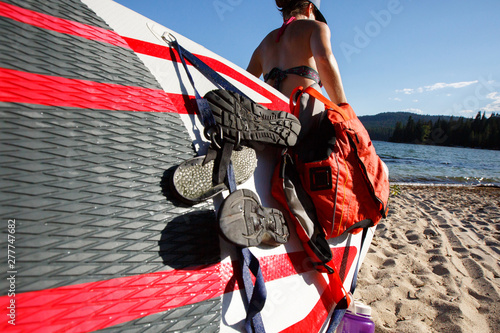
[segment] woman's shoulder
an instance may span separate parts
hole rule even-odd
[[[329,30],[329,26],[326,23],[315,20],[296,20],[298,21],[294,22],[296,27],[298,27],[301,29],[320,30]]]
[[[268,33],[262,40],[258,47],[258,49],[265,49],[274,46],[276,43],[276,39],[278,35],[279,31],[279,29],[275,29]]]
[[[278,36],[280,29],[280,27],[269,32],[263,40],[263,42],[270,42],[275,41],[277,36]]]
[[[317,21],[313,20],[298,20],[291,23],[281,38],[285,40],[303,43],[302,42],[309,39],[311,35],[319,33],[321,34],[330,32],[328,25],[322,22]],[[257,49],[264,52],[269,51],[277,47],[276,41],[279,34],[280,27],[269,32],[263,39]]]
[[[314,20],[298,20],[289,25],[290,32],[289,36],[293,38],[310,38],[311,35],[321,33],[319,34],[329,33],[329,28],[327,24]]]

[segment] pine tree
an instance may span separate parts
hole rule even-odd
[[[394,131],[392,135],[389,140],[389,141],[394,142],[404,142],[403,139],[404,139],[403,137],[404,131],[402,123],[399,120],[396,124]]]
[[[448,120],[440,118],[434,123],[430,120],[427,122],[420,118],[416,123],[411,114],[406,123],[397,122],[389,141],[398,142],[457,146],[492,149],[500,149],[500,115],[494,113],[487,117],[485,112],[478,112],[475,118],[467,118],[461,117],[457,118],[451,117]]]

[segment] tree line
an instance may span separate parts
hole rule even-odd
[[[390,142],[409,143],[450,146],[458,146],[476,148],[493,149],[500,150],[500,114],[493,113],[488,119],[484,113],[478,112],[475,118],[451,117],[447,119],[439,117],[436,121],[419,119],[416,122],[411,115],[405,124],[400,121],[397,122],[393,133],[389,140]]]

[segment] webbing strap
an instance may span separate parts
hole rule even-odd
[[[203,99],[196,88],[194,81],[189,71],[186,63],[185,58],[189,56],[187,51],[181,47],[179,43],[175,39],[170,43],[176,48],[183,66],[191,84],[195,92],[195,96],[198,109],[201,120],[205,128],[210,128],[217,126],[211,109],[207,100]]]
[[[235,179],[228,177],[234,174],[233,169],[231,164],[231,160],[232,152],[235,147],[233,143],[228,142],[224,141],[222,148],[217,150],[217,154],[214,165],[214,172],[213,174],[214,184],[218,184],[226,182],[231,193],[236,191],[236,183]]]
[[[351,286],[351,294],[353,294],[356,288],[357,284],[357,278],[359,270],[360,261],[361,257],[361,253],[365,242],[369,227],[365,227],[362,232],[362,236],[358,260],[356,266]]]
[[[326,333],[334,333],[339,324],[343,317],[348,307],[348,303],[346,304],[337,303],[336,307],[334,311],[330,320],[329,326]],[[357,263],[355,269],[353,278],[350,290],[350,294],[353,295],[357,285],[357,278],[359,270],[360,261],[363,247],[365,242],[369,227],[363,228],[360,248]]]
[[[336,308],[333,313],[331,317],[329,325],[327,330],[326,333],[334,333],[339,325],[347,310],[346,308],[344,309],[338,309]]]
[[[346,114],[344,110],[342,109],[337,105],[328,99],[321,93],[312,87],[309,87],[304,90],[304,93],[306,93],[314,97],[319,100],[323,103],[329,108],[334,110],[339,113],[344,120],[348,120],[351,118],[350,115]]]
[[[295,88],[290,97],[290,109],[291,113],[298,117],[300,109],[300,104],[295,105],[294,99],[298,94],[297,101],[303,93],[306,93],[320,101],[329,109],[335,111],[335,122],[347,121],[356,117],[355,113],[353,112],[351,108],[344,109],[334,103],[327,98],[320,92],[311,86],[304,88],[300,86]]]
[[[266,301],[267,293],[265,283],[258,259],[252,254],[248,248],[240,248],[239,252],[244,286],[248,305],[245,326],[247,333],[265,333],[263,322],[260,313]],[[248,98],[245,94],[198,58],[182,47],[171,34],[171,40],[164,39],[177,49],[182,63],[190,81],[195,91],[195,95],[199,113],[205,128],[210,128],[216,125],[212,111],[207,101],[201,97],[197,90],[184,58],[185,58],[199,71],[213,83],[221,88],[237,93]],[[223,160],[219,166],[225,167],[227,164],[226,181],[229,189],[231,193],[237,190],[233,166],[230,160],[230,155],[227,151],[222,153],[221,157]],[[250,272],[255,276],[255,285],[253,284]],[[218,170],[218,178],[225,172]],[[227,150],[228,145],[224,145],[223,150]]]
[[[264,306],[266,300],[267,294],[265,283],[259,263],[258,259],[252,254],[248,248],[241,248],[240,255],[240,260],[242,268],[242,273],[246,296],[248,305],[245,323],[245,329],[247,333],[258,332],[265,332],[263,323],[260,312]],[[254,287],[250,273],[252,273],[256,279]]]
[[[177,48],[178,53],[182,53],[183,57],[184,57],[201,73],[215,85],[223,89],[237,93],[242,96],[249,98],[241,90],[236,87],[226,79],[213,69],[191,53],[185,49],[171,36],[173,39],[173,41],[168,41]]]
[[[332,257],[331,250],[325,238],[324,233],[323,232],[321,237],[319,234],[317,238],[322,237],[325,243],[325,248],[317,246],[315,255],[321,262],[316,266],[324,266],[328,272],[328,276],[330,283],[330,289],[333,295],[334,301],[339,304],[344,299],[348,299],[348,294],[344,287],[338,271],[333,267],[328,266],[328,262],[325,262],[326,260],[331,261]],[[283,178],[287,177],[291,182],[295,188],[295,190],[298,200],[303,203],[307,201],[313,206],[312,200],[305,190],[300,179],[300,176],[292,158],[287,153],[283,153],[282,166],[283,170],[281,172]],[[312,211],[313,216],[310,216],[311,219],[317,220],[317,218],[314,211]],[[328,254],[330,258],[326,258]]]

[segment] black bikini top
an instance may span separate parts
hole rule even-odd
[[[299,67],[294,67],[286,70],[282,70],[276,67],[272,69],[269,73],[264,76],[264,81],[266,82],[269,80],[275,80],[273,87],[278,90],[280,89],[281,83],[287,76],[288,74],[292,74],[307,78],[313,80],[321,86],[322,86],[320,79],[319,73],[311,67],[305,66],[297,66]]]

